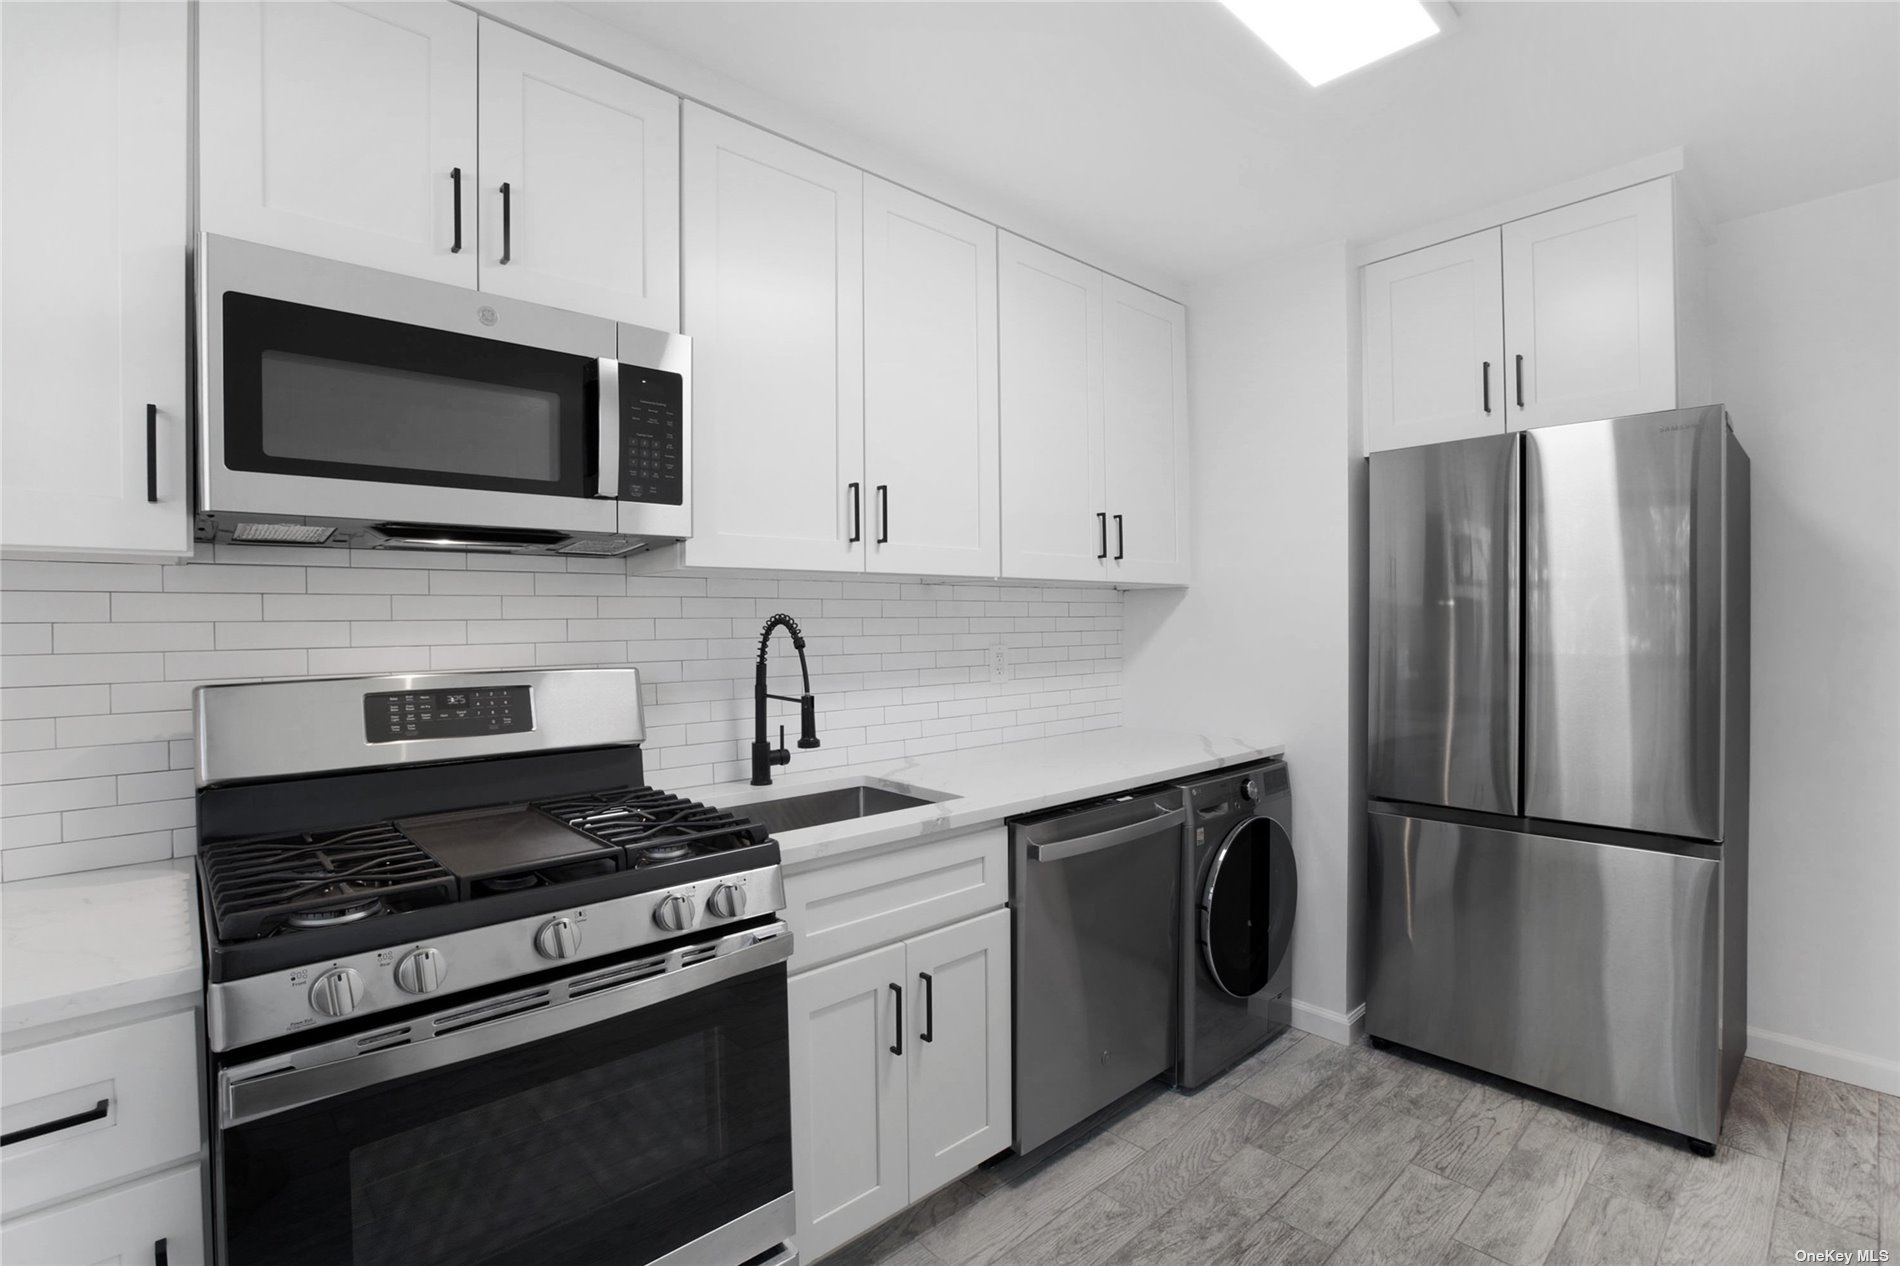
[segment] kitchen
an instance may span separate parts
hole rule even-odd
[[[562,1260],[689,1261],[1793,1261],[1798,1251],[1892,1249],[1900,1226],[1900,1008],[1890,987],[1900,882],[1880,805],[1897,750],[1900,39],[1895,5],[1428,5],[1429,39],[1316,87],[1221,5],[5,4],[0,621],[4,621],[0,1249],[8,1261]],[[1715,818],[1650,827],[1673,844],[1640,848],[1610,815],[1538,808],[1543,732],[1574,753],[1604,690],[1540,671],[1535,551],[1607,532],[1526,531],[1557,501],[1560,448],[1608,420],[1713,407],[1723,521],[1682,520],[1686,540],[1730,542],[1727,711],[1746,726],[1664,781]],[[1418,927],[1480,920],[1425,862],[1447,824],[1667,858],[1718,919],[1637,923],[1701,937],[1675,966],[1604,956],[1526,924],[1548,872],[1481,906],[1517,938],[1515,982],[1394,942],[1386,810],[1416,825]],[[1445,682],[1519,727],[1427,789],[1391,782],[1382,690],[1431,683],[1386,644],[1464,662],[1465,626],[1405,623],[1411,610],[1500,611],[1519,654],[1510,705]],[[343,832],[375,821],[423,856],[386,913],[298,895],[253,919],[218,879],[260,840]],[[1516,463],[1493,543],[1526,559],[1522,602],[1476,545],[1393,519],[1404,472],[1449,441]],[[1587,1079],[1637,1029],[1682,1031],[1691,1060],[1668,1104]],[[1413,548],[1460,587],[1408,609],[1370,564]],[[1632,601],[1618,654],[1682,634]],[[1469,773],[1482,766],[1519,802],[1485,825]],[[1573,1007],[1532,1021],[1510,999],[1556,983]],[[1473,1041],[1543,1029],[1571,1044],[1553,1054]]]

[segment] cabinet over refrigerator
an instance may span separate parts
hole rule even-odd
[[[1713,405],[1376,453],[1369,460],[1369,1033],[1683,1133],[1702,1151],[1712,1149],[1744,1050],[1748,752],[1749,465],[1721,407]]]

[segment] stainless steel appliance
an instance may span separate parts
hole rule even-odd
[[[1704,1153],[1712,1150],[1744,1050],[1748,793],[1749,463],[1718,405],[1374,454],[1370,460],[1370,875],[1368,1032],[1683,1133]]]
[[[224,1266],[307,1261],[354,1265],[536,1261],[548,1263],[795,1263],[785,965],[790,949],[777,845],[748,820],[644,786],[637,671],[604,669],[309,680],[199,688],[196,693],[199,868],[207,952],[215,1243]]]
[[[1161,788],[1021,819],[1011,824],[1013,955],[1015,1149],[1024,1154],[1064,1140],[1070,1131],[1144,1082],[1168,1072],[1175,1060],[1177,899],[1185,808],[1179,788]]]
[[[691,535],[691,343],[683,336],[206,234],[197,255],[199,327],[198,537],[202,540],[389,548],[618,555]]]
[[[1187,812],[1180,907],[1180,1049],[1173,1076],[1176,1087],[1194,1089],[1212,1080],[1286,1029],[1290,1021],[1293,925],[1297,906],[1297,867],[1290,834],[1292,808],[1286,763],[1277,759],[1260,765],[1228,770],[1181,784]]]

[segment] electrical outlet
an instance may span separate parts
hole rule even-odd
[[[994,683],[1006,682],[1009,678],[1009,665],[1005,646],[996,645],[989,648],[988,664],[990,681]]]

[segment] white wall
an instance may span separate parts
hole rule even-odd
[[[1749,1014],[1751,1054],[1900,1094],[1900,825],[1893,794],[1900,781],[1900,185],[1890,182],[1721,225],[1709,255],[1716,389],[1752,462],[1753,520],[1752,845]]]
[[[672,789],[742,777],[751,733],[753,665],[760,625],[778,610],[794,615],[806,631],[822,749],[794,752],[793,768],[818,768],[1118,725],[1121,603],[1116,590],[741,575],[714,579],[629,577],[618,560],[234,547],[220,547],[219,560],[180,565],[5,560],[0,568],[0,878],[8,881],[195,852],[191,693],[198,683],[286,677],[633,663],[643,671],[648,781]],[[782,634],[773,646],[773,689],[797,693],[797,659]],[[1011,679],[990,682],[986,648],[1007,646]]]
[[[1294,993],[1300,1025],[1341,1037],[1362,991],[1355,977],[1362,910],[1363,812],[1353,773],[1361,740],[1355,718],[1358,676],[1351,616],[1357,443],[1346,430],[1351,401],[1349,267],[1343,245],[1331,245],[1266,262],[1189,288],[1189,357],[1193,452],[1194,585],[1184,592],[1130,592],[1125,599],[1124,718],[1129,723],[1284,740],[1295,803],[1293,833],[1301,880],[1295,939]]]

